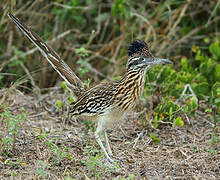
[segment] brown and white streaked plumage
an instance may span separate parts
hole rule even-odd
[[[16,17],[9,13],[8,14],[9,17],[17,26],[35,46],[39,49],[41,53],[48,61],[51,65],[58,73],[67,83],[68,86],[76,96],[78,96],[85,90],[84,86],[82,82],[75,74],[70,68],[59,56],[50,46],[46,43],[34,32],[28,27],[24,24]]]
[[[143,91],[144,84],[146,71],[154,65],[160,64],[173,63],[166,59],[155,58],[150,52],[146,43],[141,40],[137,40],[132,43],[131,44],[128,49],[128,53],[127,70],[125,74],[122,79],[114,82],[110,82],[102,83],[92,88],[85,90],[82,83],[79,79],[63,60],[58,56],[56,52],[37,36],[32,30],[22,23],[15,17],[9,13],[9,16],[28,38],[38,47],[41,52],[46,58],[54,68],[61,76],[71,87],[76,95],[78,95],[78,100],[71,104],[71,109],[70,113],[73,115],[80,115],[85,117],[89,117],[96,120],[98,124],[95,133],[95,137],[97,141],[104,153],[109,162],[114,162],[110,157],[112,153],[108,140],[107,135],[105,130],[110,127],[121,119],[123,119],[126,113],[136,106],[136,104]],[[103,133],[107,148],[107,152],[100,138],[100,133]]]
[[[92,88],[81,95],[77,101],[73,103],[71,107],[72,111],[70,112],[74,115],[94,116],[98,123],[98,126],[95,133],[95,137],[105,154],[108,160],[111,162],[114,161],[108,156],[113,154],[109,145],[107,136],[105,130],[121,119],[124,118],[125,114],[135,107],[136,104],[143,91],[146,71],[153,65],[159,64],[172,63],[169,60],[156,58],[149,52],[147,44],[143,41],[137,40],[132,43],[128,49],[128,55],[127,70],[125,74],[121,80],[113,82],[109,82],[100,84]],[[105,149],[100,139],[100,133],[104,133],[105,140],[107,147],[107,152]]]

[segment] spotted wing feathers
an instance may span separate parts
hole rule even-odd
[[[73,109],[69,112],[73,115],[85,115],[90,116],[103,114],[107,112],[114,106],[114,95],[116,91],[116,88],[110,83],[102,83],[92,88],[84,93],[83,94],[78,100],[71,105],[71,109]]]

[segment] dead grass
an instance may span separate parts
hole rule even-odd
[[[116,159],[123,159],[123,161],[117,163],[117,168],[109,164],[102,155],[91,130],[85,134],[86,126],[76,119],[65,123],[63,121],[65,114],[58,111],[52,105],[63,96],[56,90],[56,98],[52,94],[47,94],[46,98],[40,101],[34,96],[25,95],[17,90],[12,90],[7,99],[7,103],[11,110],[11,113],[15,115],[20,107],[24,107],[28,115],[27,119],[20,129],[16,141],[14,151],[8,156],[0,155],[0,179],[65,179],[68,175],[75,179],[111,179],[115,178],[122,179],[123,177],[129,179],[178,179],[218,179],[220,170],[219,157],[219,145],[211,143],[211,134],[213,130],[213,126],[207,117],[197,115],[194,119],[190,119],[191,125],[187,124],[181,128],[175,128],[168,125],[161,125],[159,129],[155,130],[149,127],[142,129],[134,124],[136,117],[126,119],[121,127],[113,129],[110,134],[111,145]],[[161,139],[161,143],[153,143],[149,137],[152,132],[158,135]],[[1,121],[1,137],[6,130],[5,123]],[[0,98],[8,92],[5,90],[1,90]],[[88,159],[92,156],[98,159],[93,161]],[[47,110],[44,109],[53,109],[53,113]],[[19,158],[21,161],[15,164]],[[135,142],[136,137],[140,138]],[[85,163],[86,161],[91,163]]]

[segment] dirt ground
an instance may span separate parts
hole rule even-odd
[[[149,126],[145,128],[141,128],[137,126],[138,117],[134,113],[129,116],[119,125],[111,130],[109,134],[110,143],[115,159],[121,160],[115,164],[111,164],[106,161],[100,149],[93,136],[92,128],[88,129],[86,124],[77,119],[73,119],[70,121],[64,121],[66,115],[65,112],[58,111],[55,105],[58,99],[63,99],[64,95],[58,90],[54,90],[39,97],[26,95],[17,90],[12,90],[9,94],[6,101],[10,108],[12,114],[16,115],[22,106],[27,114],[27,118],[20,128],[16,138],[14,150],[7,156],[2,153],[0,155],[0,179],[115,179],[200,179],[207,179],[214,180],[220,179],[220,146],[216,143],[211,143],[212,134],[214,125],[212,120],[204,115],[198,115],[193,119],[189,119],[182,128],[173,127],[169,124],[163,124],[156,130]],[[7,134],[6,123],[0,118],[0,135],[1,141]],[[156,134],[160,139],[160,143],[155,143],[149,138],[150,133]],[[0,99],[5,97],[7,90],[0,90]],[[219,133],[216,137],[219,138]]]

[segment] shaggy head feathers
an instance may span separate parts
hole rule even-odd
[[[147,43],[146,43],[142,40],[136,40],[132,42],[128,49],[128,55],[130,56],[139,55],[152,56],[152,55],[149,51],[149,49]]]

